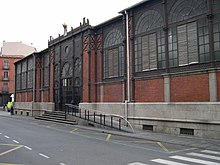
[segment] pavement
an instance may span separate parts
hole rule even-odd
[[[220,138],[219,136],[219,140],[215,139],[211,139],[201,138],[193,136],[188,135],[173,135],[169,134],[161,133],[150,132],[142,130],[135,130],[134,133],[131,133],[114,130],[107,129],[101,128],[92,127],[90,126],[74,125],[74,127],[77,127],[81,129],[85,129],[87,130],[105,133],[113,135],[121,136],[139,139],[145,140],[149,140],[154,141],[167,143],[171,144],[175,144],[179,145],[186,146],[203,149],[207,149],[211,150],[220,151]],[[24,116],[10,116],[12,115],[8,112],[0,110],[0,116],[11,117],[20,117],[24,118]]]

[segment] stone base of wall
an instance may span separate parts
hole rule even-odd
[[[198,137],[217,139],[220,139],[220,103],[216,102],[202,102],[196,103],[192,102],[187,102],[183,103],[181,102],[179,103],[127,103],[129,104],[121,103],[81,103],[79,107],[96,110],[104,113],[120,115],[128,119],[134,128],[147,130],[148,131],[173,134],[191,134]]]
[[[41,115],[46,111],[50,111],[51,112],[55,110],[55,104],[51,102],[15,102],[14,105],[14,114],[17,115],[29,116],[33,117]]]

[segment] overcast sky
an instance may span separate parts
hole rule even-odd
[[[49,36],[58,37],[58,34],[63,34],[63,29],[62,24],[65,23],[68,25],[68,31],[70,31],[71,27],[75,28],[79,26],[80,22],[82,22],[83,18],[84,17],[88,18],[92,26],[95,26],[116,16],[118,16],[118,12],[137,3],[142,0],[2,0],[0,3],[1,7],[0,12],[0,48],[3,41],[10,42],[22,42],[29,45],[32,43],[35,48],[39,51],[47,48]]]

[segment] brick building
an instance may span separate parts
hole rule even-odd
[[[47,66],[44,61],[44,55],[39,55],[39,62],[40,70],[34,69],[35,76],[40,75],[35,81],[35,87],[39,86],[40,90],[36,89],[32,90],[35,94],[39,93],[36,99],[40,98],[41,103],[39,105],[49,102],[54,105],[54,110],[62,110],[66,103],[78,104],[83,107],[124,116],[136,127],[140,129],[148,129],[158,132],[164,132],[176,134],[187,132],[194,134],[195,136],[216,138],[220,137],[220,131],[219,127],[220,123],[220,74],[219,70],[220,62],[220,1],[216,0],[192,0],[188,1],[182,0],[145,0],[121,11],[119,16],[93,27],[85,20],[76,28],[55,39],[51,38],[48,44],[48,57],[51,62]],[[44,88],[45,72],[48,72],[50,78],[48,88],[50,94],[45,96],[45,100],[42,98],[47,90]],[[23,97],[18,98],[22,91],[16,88],[16,105],[22,105],[26,100],[21,101]],[[22,61],[16,64],[16,68]],[[23,107],[16,106],[18,109]],[[26,95],[27,91],[23,91]]]
[[[13,98],[9,97],[14,93],[14,69],[15,71],[14,62],[15,62],[21,59],[25,56],[35,51],[35,48],[31,46],[24,44],[20,42],[5,42],[4,40],[3,45],[1,48],[0,57],[0,106],[6,105],[8,101],[9,101]]]
[[[21,59],[23,56],[22,57],[16,56],[0,56],[0,76],[1,74],[0,81],[0,106],[6,105],[11,98],[10,97],[14,92],[14,62],[15,62]]]

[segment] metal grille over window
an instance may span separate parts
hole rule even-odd
[[[138,20],[135,29],[135,71],[138,72],[151,70],[159,68],[158,67],[157,60],[158,58],[159,67],[161,68],[165,67],[165,46],[164,35],[162,31],[160,30],[155,32],[155,28],[156,29],[163,26],[163,19],[159,12],[158,12],[154,10],[150,10],[148,11],[143,13]],[[146,34],[147,31],[150,34]]]
[[[177,27],[178,39],[179,57],[179,64],[180,66],[183,65],[195,63],[198,63],[198,53],[197,44],[198,46],[197,39],[197,29],[196,22],[193,22],[188,24],[182,25]]]
[[[123,76],[124,70],[124,53],[123,42],[123,38],[121,32],[117,29],[113,29],[107,34],[104,43],[104,53],[103,62],[104,68],[103,66],[104,72],[104,78],[110,78],[114,77]]]

